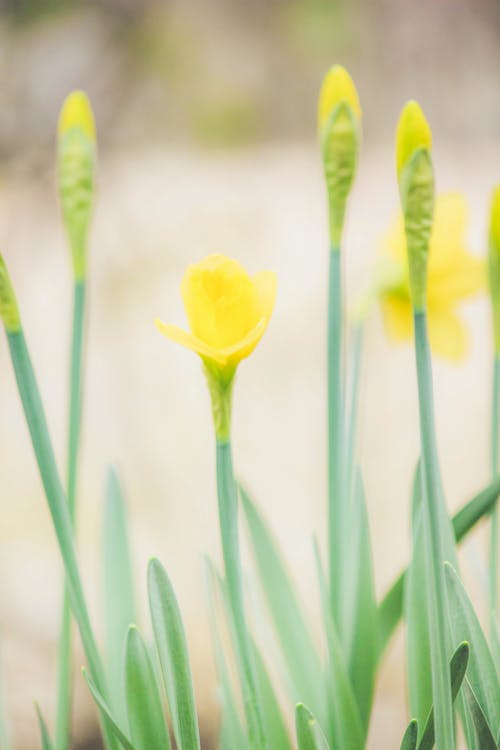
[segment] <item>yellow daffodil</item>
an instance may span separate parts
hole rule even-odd
[[[181,291],[190,328],[190,332],[156,319],[157,327],[165,336],[195,352],[205,361],[217,367],[222,375],[231,375],[240,361],[250,355],[262,337],[267,327],[274,307],[276,292],[276,275],[270,271],[262,271],[251,277],[237,261],[219,254],[212,254],[199,263],[188,267],[182,282]]]
[[[467,352],[467,334],[465,326],[458,314],[457,308],[462,301],[476,294],[484,288],[486,278],[484,261],[469,252],[465,236],[468,222],[468,207],[465,199],[461,194],[450,193],[439,196],[436,202],[435,217],[430,242],[427,290],[427,305],[430,343],[435,353],[453,361],[461,360]],[[377,279],[378,290],[385,326],[389,337],[395,341],[411,340],[413,333],[413,322],[406,248],[406,239],[403,218],[401,214],[390,228],[384,240],[385,257]]]
[[[328,72],[323,81],[320,93],[318,105],[318,123],[320,130],[324,128],[333,112],[336,107],[342,103],[348,104],[357,119],[361,119],[361,108],[357,91],[354,82],[346,69],[339,65],[335,65]]]

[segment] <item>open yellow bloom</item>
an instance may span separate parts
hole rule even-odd
[[[434,222],[430,243],[427,294],[427,306],[430,342],[434,353],[456,362],[467,354],[467,331],[457,312],[458,304],[484,289],[486,280],[485,262],[468,251],[465,236],[468,220],[468,207],[464,197],[456,193],[448,193],[437,197]],[[408,266],[403,218],[401,214],[390,228],[384,240],[385,263],[389,272],[380,274],[378,288],[384,322],[389,337],[395,341],[406,341],[413,337],[413,322],[408,273]]]
[[[208,364],[214,364],[222,371],[230,376],[240,361],[251,354],[265,332],[274,308],[276,293],[276,275],[270,271],[262,271],[251,277],[237,261],[219,254],[212,254],[199,263],[188,267],[182,282],[181,291],[191,331],[186,331],[178,327],[155,320],[157,327],[165,336],[195,352]]]

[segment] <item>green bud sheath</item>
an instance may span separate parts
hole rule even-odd
[[[95,148],[93,141],[88,137],[82,128],[76,126],[71,128],[61,137],[59,146],[58,165],[59,189],[63,218],[70,245],[75,278],[79,281],[85,277],[86,267],[86,250],[88,233],[92,211],[94,182]]]
[[[406,237],[410,288],[413,307],[417,311],[423,311],[426,307],[428,254],[433,220],[434,206],[434,179],[432,163],[430,152],[427,148],[421,148],[416,150],[401,171],[399,182]]]
[[[13,288],[4,259],[0,255],[0,316],[8,333],[17,333],[21,328],[20,317],[15,294]]]
[[[209,389],[211,401],[214,426],[217,440],[220,443],[227,443],[230,438],[231,417],[232,405],[232,392],[235,372],[234,368],[226,369],[222,369],[210,360],[204,360],[204,369]]]
[[[488,268],[490,293],[492,306],[495,354],[500,355],[500,188],[496,188],[493,195],[490,218]]]
[[[356,170],[358,150],[358,122],[348,102],[340,102],[334,109],[322,133],[322,147],[324,170],[328,194],[331,248],[339,249],[344,220],[347,200],[352,186]]]

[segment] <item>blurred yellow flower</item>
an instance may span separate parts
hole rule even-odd
[[[453,361],[458,361],[466,356],[468,343],[466,328],[457,311],[458,304],[483,290],[486,282],[485,262],[468,251],[465,237],[468,220],[468,208],[466,200],[461,194],[449,193],[438,196],[436,203],[434,223],[431,236],[428,271],[427,304],[429,335],[432,349],[436,354]],[[408,273],[408,266],[403,218],[401,214],[390,228],[384,239],[385,256],[377,284],[385,327],[390,338],[398,342],[411,339],[413,335],[413,322]]]
[[[396,160],[398,177],[400,176],[403,168],[417,150],[422,149],[430,150],[432,143],[432,134],[428,123],[419,105],[416,101],[412,100],[407,103],[403,109],[398,122],[396,136]]]
[[[213,363],[226,374],[231,376],[239,362],[252,352],[264,334],[272,314],[276,295],[276,275],[270,271],[262,271],[251,277],[237,261],[219,254],[212,254],[199,263],[188,267],[182,282],[181,291],[191,332],[187,332],[178,327],[155,320],[157,327],[165,336],[195,352],[207,363]]]

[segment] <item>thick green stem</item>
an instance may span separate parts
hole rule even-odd
[[[251,750],[263,750],[267,747],[259,705],[252,654],[250,637],[245,617],[238,526],[238,509],[237,488],[233,471],[230,441],[218,438],[216,452],[218,503],[221,538],[226,582],[233,621],[239,667],[241,672],[244,705],[249,734]]]
[[[103,669],[91,625],[78,566],[74,542],[71,518],[68,505],[59,476],[45,416],[33,368],[22,330],[8,333],[8,341],[20,395],[31,437],[33,447],[40,473],[66,573],[66,583],[73,613],[79,629],[91,676],[99,690],[105,697],[107,693]],[[106,747],[115,750],[117,743],[103,720],[103,731]]]
[[[67,499],[72,523],[74,529],[76,513],[77,478],[82,402],[82,376],[86,285],[84,279],[77,279],[74,284],[73,321],[71,350],[68,425],[67,480]],[[58,696],[55,737],[56,750],[68,750],[70,743],[71,726],[72,658],[71,614],[68,593],[65,588],[60,629],[58,661]]]
[[[427,586],[432,674],[433,697],[435,710],[436,742],[437,750],[451,750],[455,747],[454,724],[451,689],[449,677],[449,618],[444,566],[444,548],[441,527],[442,511],[440,507],[442,496],[435,431],[431,363],[427,331],[427,320],[425,311],[414,311],[416,360],[419,396],[422,466],[422,484],[426,547]]]
[[[327,344],[328,358],[327,384],[328,394],[328,537],[330,601],[333,620],[339,628],[342,620],[340,609],[341,601],[342,551],[343,537],[343,518],[342,487],[343,483],[342,470],[343,460],[342,445],[343,419],[342,396],[342,302],[341,259],[340,250],[333,248],[330,253]]]
[[[489,581],[490,585],[490,599],[489,604],[490,608],[491,626],[492,629],[497,627],[496,619],[498,610],[499,568],[498,540],[499,528],[498,503],[496,503],[491,516],[490,561],[489,571],[490,571]],[[500,390],[500,356],[495,353],[493,373],[492,402],[491,435],[491,469],[492,479],[496,478],[498,474],[499,426]]]

